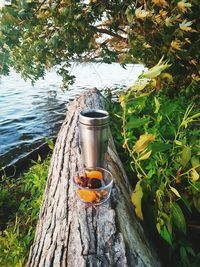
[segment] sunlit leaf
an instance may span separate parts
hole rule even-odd
[[[122,109],[125,105],[125,96],[124,95],[120,95],[119,100],[120,104],[122,107]]]
[[[144,10],[142,6],[138,8],[135,10],[135,15],[137,19],[142,19],[142,20],[149,16],[150,12],[149,14],[149,11],[146,11],[145,8]]]
[[[157,223],[156,226],[158,232],[160,235],[161,228],[160,223]]]
[[[145,160],[149,158],[152,152],[151,150],[147,152],[139,158],[140,161]]]
[[[180,40],[176,39],[172,41],[170,46],[170,50],[172,51],[177,50],[181,51],[182,50],[181,45],[182,44]]]
[[[137,91],[141,91],[149,84],[149,80],[147,79],[141,79],[137,81],[130,89],[130,90]]]
[[[152,2],[153,4],[162,8],[166,8],[168,5],[167,1],[165,0],[152,0]]]
[[[151,78],[151,79],[154,78],[158,77],[161,73],[163,71],[171,66],[167,61],[163,61],[163,57],[159,60],[158,64],[153,67],[146,72],[145,71],[142,75],[142,77]]]
[[[164,22],[167,27],[169,27],[173,26],[173,19],[171,17],[167,17],[165,20],[165,22]]]
[[[122,119],[122,117],[116,113],[115,112],[114,116],[120,119]]]
[[[136,215],[137,215],[139,219],[143,220],[142,205],[141,201],[142,203],[143,191],[141,185],[140,186],[141,181],[142,180],[138,181],[135,187],[135,189],[133,193],[132,194],[131,199],[133,204],[135,208]]]
[[[169,81],[173,81],[173,77],[170,73],[166,72],[162,73],[160,77],[163,79],[165,79]]]
[[[171,186],[170,187],[171,191],[178,197],[181,198],[181,197],[177,189]]]
[[[144,43],[143,46],[147,49],[151,48],[151,45],[147,43]]]
[[[177,4],[178,9],[182,12],[184,13],[188,11],[186,10],[191,10],[192,4],[186,1],[187,0],[181,0],[183,1],[179,1]]]
[[[180,29],[187,32],[192,32],[195,30],[191,28],[193,27],[189,27],[193,24],[191,23],[193,22],[185,20],[179,24]]]
[[[200,80],[200,76],[195,74],[194,72],[191,76],[193,80],[199,82]]]
[[[155,97],[154,98],[155,106],[156,108],[154,112],[155,114],[158,113],[158,112],[160,108],[160,104],[159,100]]]
[[[199,179],[199,175],[197,171],[194,169],[192,169],[190,173],[191,174],[191,178],[193,181],[197,181]]]
[[[195,119],[200,117],[200,113],[196,113],[198,114],[195,114],[189,118]]]
[[[42,160],[40,155],[38,153],[38,163],[41,163]]]
[[[178,140],[175,140],[174,143],[179,146],[182,146],[182,142]]]
[[[138,141],[136,143],[133,150],[138,153],[139,152],[141,152],[148,146],[149,142],[153,141],[155,140],[155,136],[151,134],[146,133],[140,136]]]

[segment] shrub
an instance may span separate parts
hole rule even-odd
[[[117,103],[112,109],[114,112],[113,117],[117,116],[114,127],[116,139],[119,148],[123,146],[128,154],[128,160],[132,170],[130,180],[134,185],[134,190],[132,196],[132,200],[136,214],[140,220],[144,221],[150,231],[155,235],[160,236],[159,241],[164,248],[165,263],[175,266],[198,266],[200,262],[200,256],[196,245],[199,241],[197,235],[199,225],[198,221],[200,210],[200,176],[199,133],[198,122],[200,115],[198,112],[198,106],[193,103],[188,104],[188,99],[184,96],[173,99],[161,90],[159,93],[154,90],[154,81],[141,78],[128,91],[120,96],[121,109]],[[166,65],[161,63],[142,75],[143,77],[151,75],[154,79]],[[119,124],[122,128],[121,137],[120,139],[120,130]]]
[[[49,158],[42,163],[39,157],[39,161],[32,166],[24,175],[16,180],[12,180],[8,178],[4,178],[4,180],[0,182],[1,195],[0,202],[0,218],[1,222],[0,237],[0,265],[4,267],[21,267],[25,265],[28,256],[29,250],[33,240],[43,194],[44,189],[48,172],[48,168],[50,160]]]

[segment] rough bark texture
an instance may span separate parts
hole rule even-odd
[[[41,209],[34,242],[31,248],[27,266],[30,267],[42,266],[40,267],[67,266],[73,267],[80,266],[103,266],[101,267],[112,266],[157,267],[161,266],[159,260],[152,247],[147,240],[143,231],[135,217],[133,208],[130,202],[130,194],[131,190],[121,162],[117,154],[111,137],[109,141],[109,145],[107,159],[108,168],[113,174],[115,179],[111,197],[109,201],[102,205],[94,207],[87,207],[78,200],[75,193],[72,180],[78,169],[82,168],[81,153],[79,143],[79,134],[77,125],[79,112],[85,108],[104,108],[103,97],[96,89],[92,89],[75,100],[68,107],[67,116],[58,135],[53,155]]]

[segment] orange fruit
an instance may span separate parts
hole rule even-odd
[[[93,191],[81,189],[80,189],[77,191],[79,196],[81,200],[87,202],[91,202],[95,201],[97,196],[95,192]]]
[[[87,178],[91,178],[102,179],[103,177],[102,173],[100,171],[94,170],[92,171],[86,171],[86,176]]]

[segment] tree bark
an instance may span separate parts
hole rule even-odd
[[[35,238],[30,251],[27,267],[45,267],[68,266],[72,267],[81,266],[103,266],[101,267],[114,266],[155,267],[161,266],[159,259],[144,233],[134,214],[134,210],[131,203],[130,198],[131,188],[121,162],[116,152],[111,135],[110,136],[107,157],[108,168],[112,173],[114,177],[114,183],[112,193],[110,199],[104,204],[94,207],[87,207],[77,199],[73,185],[73,178],[78,170],[83,167],[82,165],[81,152],[79,144],[78,117],[81,110],[87,108],[91,108],[100,109],[104,108],[104,101],[102,96],[95,88],[85,93],[69,104],[66,118],[64,121],[58,136],[53,154],[42,205],[36,231]]]

